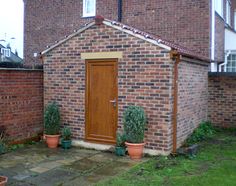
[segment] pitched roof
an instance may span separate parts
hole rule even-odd
[[[10,57],[4,57],[4,59],[3,61],[0,57],[0,62],[20,62],[18,63],[23,62],[23,59],[21,58],[11,51],[11,53]],[[1,52],[1,48],[7,48],[5,47],[4,46],[0,44],[0,50]]]
[[[108,19],[104,19],[102,22],[103,24],[124,32],[144,40],[160,47],[166,49],[170,51],[172,50],[176,50],[179,54],[189,57],[191,57],[205,61],[209,61],[209,59],[200,55],[196,52],[185,47],[176,44],[167,40],[163,39],[159,36],[148,33],[135,28],[116,21],[113,21]],[[91,22],[86,24],[81,28],[79,30],[75,30],[74,33],[71,34],[67,36],[63,39],[59,41],[56,41],[54,45],[50,46],[47,46],[47,49],[40,53],[43,55],[50,51],[56,47],[82,32],[94,25],[95,25],[95,19]]]

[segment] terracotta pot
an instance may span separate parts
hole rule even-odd
[[[60,135],[45,135],[46,139],[46,142],[49,148],[57,148],[59,143],[59,139]]]
[[[140,143],[138,144],[125,142],[126,145],[128,150],[128,153],[131,159],[137,160],[141,159],[143,154],[143,150],[145,143]]]
[[[4,176],[0,176],[0,186],[5,186],[8,180],[8,178]]]

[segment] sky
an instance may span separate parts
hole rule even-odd
[[[24,7],[23,0],[0,0],[0,40],[6,40],[6,42],[0,41],[0,43],[4,45],[5,46],[9,42],[14,53],[16,48],[20,57],[23,57],[23,29]],[[16,39],[11,39],[14,38]]]

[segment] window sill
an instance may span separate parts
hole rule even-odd
[[[84,19],[88,19],[95,18],[95,16],[83,16],[80,18]]]

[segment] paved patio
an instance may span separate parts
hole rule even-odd
[[[49,149],[43,144],[41,143],[36,145],[28,145],[25,147],[9,153],[0,156],[0,175],[5,175],[9,177],[8,185],[15,186],[51,186],[56,185],[65,186],[92,185],[100,181],[122,173],[138,163],[129,159],[129,157],[116,157],[113,153],[77,148],[73,148],[69,150],[64,150],[60,148],[56,149]]]

